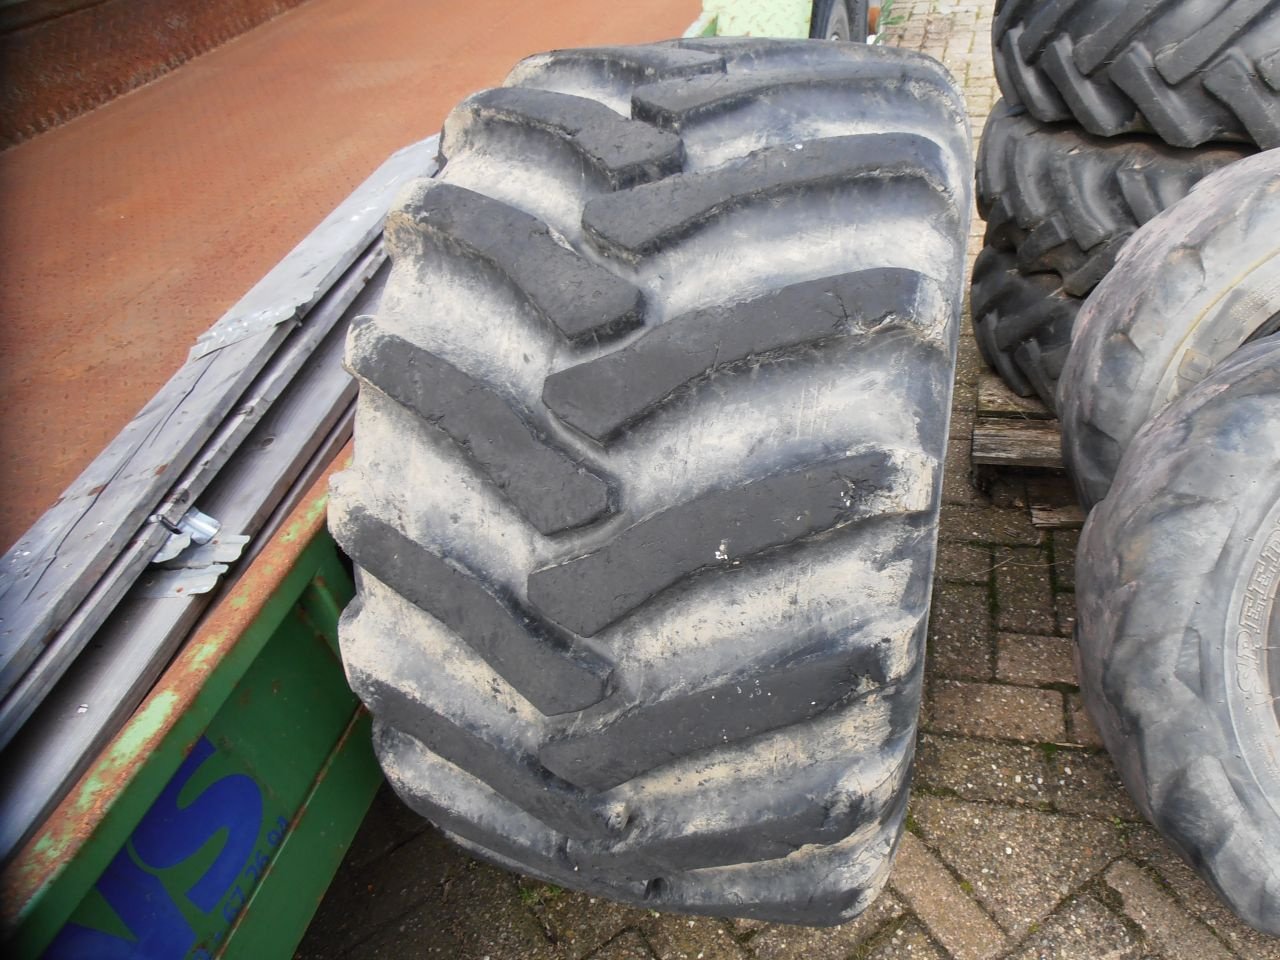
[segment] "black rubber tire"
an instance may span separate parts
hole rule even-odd
[[[1086,523],[1077,554],[1078,666],[1084,701],[1138,807],[1243,920],[1268,934],[1280,935],[1280,585],[1280,335],[1245,346],[1141,430],[1122,459],[1111,494],[1093,510]]]
[[[1038,396],[1051,410],[1055,408],[1057,383],[1067,357],[1076,316],[1083,301],[1061,289],[1061,277],[1051,273],[1025,274],[1019,269],[1015,252],[990,245],[980,252],[974,263],[970,302],[974,330],[981,355],[1011,389],[1022,396]]]
[[[1038,119],[1049,122],[1073,119],[1093,134],[1108,136],[1132,132],[1153,132],[1173,146],[1190,147],[1217,140],[1254,143],[1264,148],[1280,146],[1280,7],[1268,0],[1167,0],[1156,3],[1127,0],[997,0],[992,43],[997,80],[1006,102],[1024,106]]]
[[[1068,125],[1041,123],[1020,108],[997,101],[983,131],[977,167],[977,209],[988,222],[986,243],[1016,252],[1019,269],[1025,273],[1055,272],[1062,277],[1063,291],[1084,298],[1110,270],[1123,243],[1137,228],[1182,198],[1206,175],[1256,152],[1251,146],[1225,145],[1192,149],[1173,148],[1147,137],[1099,138]]]
[[[869,0],[814,0],[811,16],[809,37],[815,39],[850,41],[860,43],[865,42],[870,32]]]
[[[387,222],[393,270],[377,317],[352,331],[347,362],[361,382],[354,465],[334,480],[331,529],[358,566],[359,593],[340,626],[347,677],[375,716],[377,753],[399,795],[478,855],[558,884],[661,909],[829,925],[859,914],[883,886],[902,826],[918,710],[972,176],[963,102],[943,67],[924,56],[859,44],[708,40],[540,55],[517,65],[506,86],[464,100],[443,128],[441,173],[408,189]]]
[[[1280,151],[1267,151],[1230,165],[1202,180],[1188,196],[1142,227],[1124,248],[1113,270],[1091,295],[1076,320],[1071,351],[1060,381],[1058,411],[1061,419],[1064,459],[1082,502],[1089,506],[1105,497],[1123,452],[1144,422],[1192,386],[1243,343],[1280,329]]]

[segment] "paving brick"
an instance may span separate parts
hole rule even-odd
[[[627,931],[611,941],[591,956],[590,960],[654,960],[654,955],[649,949],[642,937],[635,931]]]
[[[774,925],[760,932],[750,941],[749,946],[757,960],[844,960],[887,923],[902,915],[904,911],[903,903],[886,891],[858,917],[852,921],[835,927],[822,928],[781,925]]]
[[[987,584],[990,578],[992,563],[991,548],[984,545],[945,543],[940,543],[938,549],[937,578],[946,581]]]
[[[628,928],[637,926],[649,916],[647,911],[621,905],[610,900],[552,886],[524,878],[521,882],[521,897],[568,960],[581,960]]]
[[[1071,900],[1046,919],[1026,942],[1022,950],[1013,954],[1009,960],[1125,960],[1137,960],[1146,956],[1146,950],[1138,937],[1134,936],[1123,922],[1094,897],[1087,895]]]
[[[1142,821],[1143,817],[1134,806],[1121,782],[1109,754],[1060,749],[1049,762],[1049,775],[1047,781],[1054,808],[1061,812],[1106,819],[1120,819],[1128,821]]]
[[[353,960],[398,960],[405,957],[451,958],[466,957],[488,957],[492,960],[562,960],[563,956],[551,943],[538,923],[517,896],[516,877],[488,865],[470,861],[467,870],[440,888],[436,897],[419,905],[396,921],[380,929],[377,935],[354,949],[332,955]]]
[[[1020,509],[1008,509],[992,506],[957,506],[944,507],[940,523],[940,539],[946,542],[978,542],[1011,545],[1034,545],[1040,542],[1040,532],[1031,525],[1027,511]]]
[[[1075,685],[1077,681],[1074,660],[1074,642],[1069,638],[1036,636],[1001,633],[996,637],[996,675],[998,679],[1011,683],[1032,686],[1055,684]]]
[[[1131,861],[1121,860],[1105,872],[1105,883],[1121,899],[1124,911],[1140,928],[1167,960],[1232,960],[1231,955],[1206,927],[1188,915],[1176,901],[1161,889],[1154,879]]]
[[[672,914],[647,917],[641,924],[640,928],[658,960],[746,960],[748,955],[732,936],[723,920]]]
[[[1105,747],[1100,734],[1088,715],[1081,698],[1079,694],[1071,693],[1067,695],[1068,730],[1066,741],[1088,747],[1101,748]]]
[[[931,675],[955,678],[991,679],[994,669],[988,588],[984,586],[943,583],[937,585],[931,607],[928,634],[927,664]]]
[[[930,797],[918,797],[912,807],[914,820],[925,841],[972,887],[973,894],[1008,933],[1020,938],[1056,909],[1060,902],[1098,874],[1108,863],[1124,852],[1123,832],[1109,822],[1060,815],[1027,809]]]
[[[942,488],[942,500],[944,505],[975,505],[985,503],[985,498],[972,482],[970,463],[970,451],[971,435],[957,435],[953,434],[948,443],[945,461]]]
[[[1132,829],[1128,838],[1129,856],[1156,870],[1183,907],[1214,930],[1239,956],[1248,960],[1280,960],[1280,939],[1262,934],[1246,925],[1227,909],[1200,877],[1182,860],[1153,828],[1146,825]]]
[[[470,871],[472,863],[459,849],[436,830],[430,828],[390,851],[382,848],[380,827],[358,833],[357,841],[373,843],[377,852],[372,859],[362,847],[353,847],[333,881],[298,951],[300,956],[308,958],[342,957],[359,942],[377,938],[378,933],[388,926],[398,924],[400,916],[423,904],[435,905],[443,896],[443,890]]]
[[[914,919],[909,919],[890,934],[877,940],[867,953],[861,955],[858,960],[949,960],[930,938],[924,927]]]
[[[957,738],[926,733],[920,736],[915,771],[916,790],[943,793],[963,799],[1035,806],[1046,806],[1052,794],[1044,753],[1039,746],[1009,744]]]
[[[933,853],[915,836],[909,833],[904,835],[890,881],[891,886],[904,900],[934,936],[956,960],[984,960],[998,955],[1006,945],[1004,933],[980,908]]]
[[[997,739],[1008,739],[1032,742],[1061,742],[1065,737],[1062,695],[1055,691],[1001,685],[939,680],[930,686],[929,729],[938,732]]]
[[[1056,632],[1060,635],[1069,637],[1073,636],[1076,620],[1075,594],[1070,592],[1058,593],[1054,598],[1054,605]]]
[[[1040,548],[996,548],[994,555],[994,572],[996,588],[997,628],[1002,631],[1029,634],[1054,634],[1056,629],[1054,602],[1047,554]]]
[[[1080,532],[1076,530],[1056,530],[1051,533],[1051,540],[1053,555],[1055,584],[1058,589],[1074,590],[1075,576],[1075,557],[1078,546]]]

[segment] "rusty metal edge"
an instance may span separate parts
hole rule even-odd
[[[193,706],[205,684],[234,649],[296,565],[300,557],[325,527],[329,477],[350,463],[351,447],[349,443],[319,478],[270,543],[262,550],[226,597],[207,616],[132,716],[0,875],[0,923],[8,934],[13,934],[39,901],[98,831],[112,807],[113,800],[129,788],[148,761]]]

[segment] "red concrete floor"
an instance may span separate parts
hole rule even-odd
[[[519,58],[556,47],[649,41],[677,35],[699,14],[699,0],[647,0],[623,4],[594,0],[311,0],[147,86],[0,155],[0,490],[0,545],[9,546],[27,529],[182,363],[192,342],[395,149],[436,132],[452,105],[473,90],[496,84]]]

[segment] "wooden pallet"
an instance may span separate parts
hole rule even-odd
[[[971,443],[971,462],[978,473],[1014,468],[1035,470],[1041,474],[1027,481],[1032,523],[1042,529],[1074,529],[1083,525],[1084,515],[1065,476],[1061,453],[1059,423],[1039,399],[1018,397],[996,376],[987,373],[979,380],[976,413]]]

